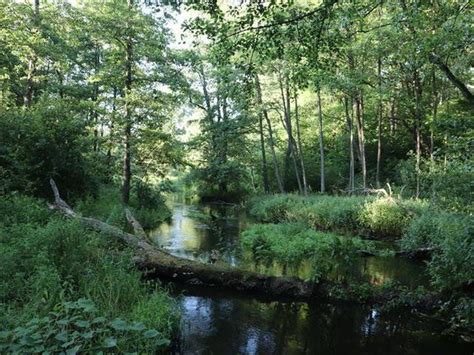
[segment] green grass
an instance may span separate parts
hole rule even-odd
[[[275,223],[289,222],[294,223],[303,223],[309,227],[317,230],[337,232],[341,234],[362,235],[369,235],[373,237],[393,239],[401,237],[404,233],[412,219],[429,209],[429,205],[421,201],[354,196],[350,197],[342,196],[314,196],[306,197],[288,194],[258,197],[249,202],[250,214],[260,222]]]
[[[286,265],[294,265],[306,260],[310,260],[312,265],[313,280],[326,279],[333,279],[346,280],[352,278],[359,258],[358,250],[371,250],[375,248],[372,242],[359,239],[340,236],[330,233],[314,231],[301,224],[284,223],[282,224],[256,224],[247,229],[242,236],[242,244],[244,248],[252,252],[256,260],[267,261],[274,260]]]
[[[65,219],[49,211],[43,201],[16,195],[0,199],[0,327],[8,332],[1,335],[0,342],[1,346],[17,346],[24,341],[21,327],[32,330],[42,328],[34,331],[53,352],[58,343],[41,338],[52,332],[52,337],[64,331],[69,341],[76,336],[77,328],[73,326],[64,328],[57,320],[70,317],[62,311],[66,304],[82,299],[94,305],[94,317],[104,317],[110,321],[119,318],[131,326],[135,322],[142,324],[144,328],[158,332],[150,341],[144,341],[143,334],[131,330],[126,332],[116,331],[109,323],[99,326],[103,335],[88,339],[78,338],[67,346],[65,341],[61,343],[65,351],[80,345],[86,349],[90,346],[97,350],[104,349],[108,351],[153,351],[167,345],[176,331],[179,321],[179,317],[175,303],[161,287],[144,284],[141,280],[141,274],[135,269],[129,251],[116,241],[107,236],[92,232],[74,221]],[[117,345],[112,347],[112,340],[106,347],[104,342],[107,337],[115,338]],[[78,310],[81,320],[88,320],[83,311]],[[30,352],[31,348],[19,348],[21,352]],[[34,319],[50,318],[48,322]],[[61,313],[56,316],[50,312]]]

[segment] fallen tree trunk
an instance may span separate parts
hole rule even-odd
[[[148,275],[175,280],[186,284],[219,287],[277,298],[288,298],[306,300],[311,298],[315,295],[318,288],[316,284],[291,277],[275,277],[242,270],[238,268],[212,265],[178,257],[170,254],[149,243],[146,239],[146,235],[140,224],[127,208],[126,213],[127,219],[134,229],[135,235],[129,233],[94,218],[84,217],[77,213],[61,198],[54,180],[50,179],[50,184],[54,194],[55,202],[49,207],[57,210],[67,217],[75,219],[93,230],[118,238],[136,251],[135,262],[139,268],[146,271]]]
[[[405,251],[398,251],[394,252],[393,256],[397,257],[401,257],[408,258],[414,260],[421,261],[425,261],[431,259],[432,255],[437,249],[432,247],[425,247],[417,249]],[[376,252],[364,250],[358,250],[358,255],[362,257],[370,257],[381,256]]]

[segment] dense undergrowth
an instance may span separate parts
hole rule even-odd
[[[308,229],[303,224],[287,223],[280,224],[258,224],[251,227],[242,234],[242,243],[245,249],[251,250],[256,260],[264,262],[275,260],[284,265],[293,265],[298,264],[306,260],[311,262],[312,280],[318,280],[323,277],[338,280],[346,280],[352,276],[356,276],[357,258],[359,250],[373,250],[374,246],[372,242],[356,238],[349,238]]]
[[[139,272],[134,267],[129,251],[116,242],[105,236],[86,229],[74,221],[67,220],[48,210],[45,201],[13,194],[0,199],[0,325],[3,330],[0,334],[0,352],[17,352],[22,353],[63,351],[68,353],[105,351],[110,352],[153,352],[167,347],[170,343],[179,321],[179,316],[173,300],[157,285],[144,283]],[[95,206],[97,211],[102,210],[98,202]],[[94,205],[86,202],[81,208]]]
[[[255,198],[249,202],[250,214],[258,221],[267,223],[252,225],[244,232],[242,242],[244,248],[251,251],[258,260],[275,260],[285,264],[299,263],[303,260],[310,260],[315,280],[334,280],[345,283],[343,288],[335,287],[333,297],[344,299],[363,299],[375,296],[381,292],[397,292],[392,304],[415,304],[420,297],[429,294],[425,289],[407,290],[395,284],[376,287],[367,284],[356,278],[355,266],[362,250],[384,256],[393,255],[393,250],[414,251],[424,247],[432,250],[431,258],[425,264],[430,280],[431,291],[443,296],[443,301],[436,306],[437,312],[450,322],[452,328],[474,329],[474,303],[469,296],[474,280],[474,216],[466,214],[442,211],[426,202],[391,198],[320,196],[303,197],[294,195],[275,195]],[[393,241],[391,250],[379,251],[373,242],[360,237]],[[348,289],[354,291],[349,294]]]
[[[121,195],[118,187],[104,185],[100,187],[97,196],[89,196],[78,201],[74,207],[84,215],[100,219],[110,224],[112,224],[124,229],[128,228],[128,224],[126,220],[123,206],[121,202]],[[155,228],[161,223],[171,218],[171,210],[166,206],[164,198],[160,192],[152,187],[144,184],[136,184],[129,205],[134,215],[139,221],[146,231]]]
[[[332,231],[345,234],[370,236],[391,239],[401,237],[413,218],[429,210],[429,205],[425,202],[410,200],[356,196],[316,196],[304,197],[290,194],[254,198],[250,203],[250,214],[259,221],[277,223],[283,222],[298,223],[305,223],[308,227],[325,231]]]

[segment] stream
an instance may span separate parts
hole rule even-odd
[[[429,322],[425,319],[419,319],[408,313],[386,314],[368,306],[315,303],[263,301],[226,291],[207,288],[193,288],[170,285],[172,295],[177,299],[182,311],[181,341],[178,353],[190,354],[473,354],[473,344],[461,343],[452,338],[440,334],[440,324]],[[311,268],[304,264],[294,268],[285,268],[280,265],[259,265],[241,250],[239,240],[241,233],[250,222],[243,211],[233,206],[213,205],[194,205],[172,202],[172,221],[163,224],[151,234],[158,244],[171,253],[181,257],[208,262],[213,249],[219,251],[219,263],[225,263],[247,269],[270,274],[309,277]],[[428,283],[422,266],[401,258],[372,258],[361,259],[358,271],[362,277],[374,284],[395,280],[410,287]]]

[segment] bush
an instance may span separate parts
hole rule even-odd
[[[358,217],[364,202],[368,198],[358,197],[346,197],[324,196],[316,196],[305,199],[301,207],[289,210],[287,213],[288,220],[294,222],[303,222],[308,224],[312,228],[327,231],[333,231],[351,234],[357,234],[361,229]]]
[[[51,211],[45,208],[46,202],[42,200],[31,197],[18,194],[9,194],[0,198],[0,227],[4,227],[19,224],[24,224],[29,223],[42,225],[46,223],[52,214]]]
[[[282,194],[284,195],[262,196],[253,199],[249,201],[250,209],[250,215],[257,219],[259,222],[276,223],[284,222],[288,220],[287,212],[301,207],[303,203],[303,199],[301,196],[289,194]]]
[[[421,185],[421,197],[430,199],[431,203],[443,209],[452,211],[470,213],[474,212],[474,188],[473,184],[474,178],[473,160],[471,156],[469,159],[455,158],[446,161],[443,159],[433,160],[422,160],[420,181]],[[400,161],[398,168],[401,176],[400,181],[409,193],[413,194],[416,189],[416,177],[414,157],[406,161]]]
[[[49,178],[54,177],[64,196],[69,198],[86,193],[95,192],[102,175],[98,155],[90,156],[83,153],[89,151],[89,138],[84,135],[86,122],[83,118],[84,107],[72,105],[66,100],[44,100],[39,101],[27,110],[1,110],[0,129],[0,193],[18,191],[44,197],[51,196]]]
[[[437,213],[427,213],[422,215],[411,223],[406,233],[400,242],[402,249],[407,250],[412,250],[424,247],[434,248],[434,253],[432,258],[428,264],[428,270],[432,278],[432,282],[439,288],[452,288],[457,287],[465,282],[474,280],[474,271],[472,267],[474,264],[474,217],[459,215],[443,212]]]

